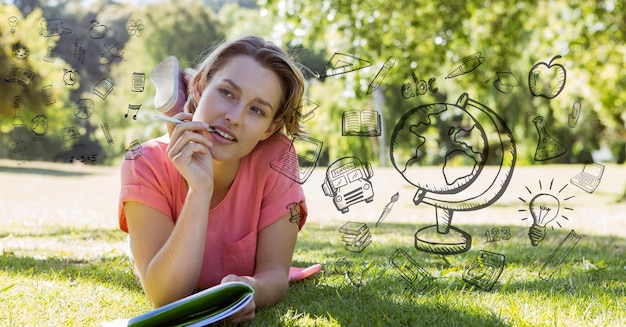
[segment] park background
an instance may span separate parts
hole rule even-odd
[[[142,142],[166,132],[163,123],[154,119],[153,87],[146,76],[143,92],[132,92],[132,73],[148,74],[155,64],[171,54],[178,57],[183,67],[192,67],[216,42],[249,34],[258,34],[288,49],[306,69],[307,82],[306,97],[320,106],[304,125],[308,135],[324,142],[318,168],[304,186],[312,212],[293,260],[301,264],[323,263],[326,274],[308,284],[296,284],[284,304],[259,313],[257,324],[310,325],[407,325],[421,318],[425,326],[455,321],[460,325],[618,325],[624,323],[625,299],[624,220],[626,188],[626,79],[621,73],[626,66],[626,9],[620,1],[258,1],[23,1],[0,2],[0,74],[4,78],[13,67],[32,70],[36,75],[28,86],[0,80],[0,190],[1,298],[0,325],[97,325],[102,321],[126,318],[149,309],[125,256],[124,234],[116,229],[119,165],[133,141]],[[429,103],[454,103],[463,92],[497,112],[512,130],[517,148],[516,169],[504,195],[491,207],[455,216],[455,225],[471,230],[475,243],[469,253],[442,260],[417,252],[412,246],[412,235],[419,226],[434,223],[432,208],[411,203],[415,191],[389,163],[389,140],[396,122],[410,109]],[[590,161],[606,166],[602,182],[592,195],[568,185],[569,219],[550,230],[544,247],[531,247],[526,234],[530,223],[523,212],[529,189],[537,191],[541,184],[561,188]],[[321,189],[326,166],[344,156],[354,156],[373,164],[374,202],[357,204],[346,214],[339,213]],[[385,260],[398,248],[403,248],[443,282],[442,291],[431,297],[408,294]],[[501,288],[491,292],[467,291],[460,275],[480,249],[505,253],[509,261],[500,281]],[[552,100],[532,95],[527,77],[533,64],[550,61],[555,55],[568,73],[563,91]],[[584,236],[558,276],[549,283],[541,283],[531,268],[572,229]],[[381,137],[344,137],[341,132],[342,114],[345,110],[371,108],[381,113]],[[373,244],[357,256],[344,250],[337,228],[348,221],[366,222],[372,229]],[[313,72],[323,71],[333,53],[347,53],[372,62],[370,67],[338,76],[316,79]],[[533,160],[539,136],[532,118],[544,116],[548,133],[569,150],[557,158],[541,162]],[[354,270],[370,283],[356,288],[332,267],[343,256],[369,271]],[[486,60],[476,70],[457,78],[445,78],[466,56],[479,52]],[[40,21],[60,18],[71,33],[50,37],[40,36]],[[520,83],[505,95],[491,84],[497,72],[511,72]],[[369,84],[390,55],[398,59],[378,89],[368,94]],[[409,82],[417,92],[413,75],[437,88],[406,99],[400,90]],[[511,241],[485,242],[489,230],[508,226],[514,233]],[[116,85],[105,100],[94,97],[92,88],[105,77]],[[385,205],[396,191],[401,198],[380,228],[373,228]],[[66,148],[61,130],[75,127],[85,145]],[[88,120],[75,117],[76,102],[93,98],[94,110]],[[581,103],[581,115],[574,129],[567,124],[574,102]],[[32,120],[43,114],[49,124],[44,132],[31,130]],[[59,50],[55,62],[42,60],[50,47]],[[107,28],[102,39],[89,34],[94,26]],[[41,93],[49,85],[55,91],[53,103]],[[69,70],[79,77],[76,83],[63,80]],[[441,159],[434,155],[429,169],[437,169]],[[8,18],[17,17],[15,32],[11,32]],[[108,142],[102,126],[106,122],[113,142]],[[14,124],[18,110],[24,125]],[[128,111],[130,105],[142,105],[137,112]],[[317,304],[310,296],[326,297]]]

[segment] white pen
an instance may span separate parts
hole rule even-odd
[[[173,123],[178,124],[184,123],[184,121],[172,117],[160,115],[155,115],[155,118],[169,122]],[[209,126],[210,127],[206,130],[209,132],[215,132],[215,130],[213,127]]]

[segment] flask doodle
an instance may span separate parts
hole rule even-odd
[[[560,143],[546,132],[544,120],[542,116],[536,116],[532,122],[534,123],[539,135],[539,138],[534,158],[537,161],[544,161],[556,158],[561,156],[567,152],[567,148],[566,148]]]

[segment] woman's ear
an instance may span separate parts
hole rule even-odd
[[[276,132],[282,128],[284,124],[284,118],[281,117],[274,120],[270,125],[261,139],[261,140],[265,140],[271,136]]]

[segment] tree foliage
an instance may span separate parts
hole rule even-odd
[[[398,60],[384,82],[384,108],[377,108],[384,114],[387,141],[390,131],[402,114],[417,105],[435,102],[453,103],[461,93],[467,92],[476,100],[492,108],[502,116],[513,131],[517,142],[520,162],[531,163],[538,137],[531,118],[541,115],[545,117],[551,134],[569,147],[568,154],[550,162],[571,162],[591,160],[591,152],[606,146],[614,150],[613,160],[623,162],[626,139],[624,120],[626,93],[624,89],[626,81],[619,72],[625,65],[626,11],[622,2],[614,1],[595,2],[554,0],[548,1],[385,1],[379,0],[357,1],[322,1],[267,0],[260,2],[271,14],[284,22],[275,28],[285,40],[314,49],[325,49],[328,57],[335,52],[351,53],[374,62],[372,70],[341,77],[345,89],[352,89],[343,95],[356,98],[365,106],[372,98],[363,91],[387,57],[393,56]],[[533,96],[529,90],[528,77],[531,67],[538,62],[549,62],[556,54],[562,57],[559,62],[567,69],[566,88],[557,98],[549,99]],[[412,74],[425,81],[436,78],[437,92],[407,99],[401,97],[401,86],[412,81]],[[485,58],[485,62],[474,71],[459,78],[449,79],[444,78],[467,56],[478,52]],[[511,92],[505,95],[492,86],[497,72],[511,72],[521,84]],[[576,128],[568,128],[568,116],[576,99],[582,102],[582,115]],[[316,97],[326,97],[338,86],[331,84]],[[355,139],[351,145],[357,150],[360,141]]]
[[[153,67],[167,56],[173,55],[179,58],[183,68],[193,66],[213,42],[223,38],[220,25],[213,12],[198,1],[160,3],[142,6],[124,5],[108,0],[95,1],[85,5],[69,0],[63,0],[54,5],[33,0],[19,2],[16,6],[0,4],[1,17],[16,16],[19,22],[15,34],[1,26],[0,74],[4,77],[15,67],[33,71],[35,77],[28,87],[13,83],[3,83],[0,104],[1,157],[20,159],[18,154],[10,151],[16,142],[22,141],[28,151],[28,160],[68,161],[73,157],[90,157],[97,153],[98,165],[116,162],[133,140],[143,141],[163,132],[163,124],[152,120],[154,90],[148,77]],[[29,121],[37,115],[45,115],[49,130],[35,143]],[[80,134],[83,144],[79,147],[66,147],[61,130],[73,127]],[[46,38],[40,34],[46,21],[63,22],[64,33]],[[82,101],[91,101],[93,108],[92,116],[79,118],[73,114]],[[106,80],[112,84],[111,93],[101,100],[93,91],[99,82]],[[42,97],[42,88],[49,85],[53,87],[56,100],[54,104],[45,104]],[[132,92],[133,73],[144,74],[144,88],[142,92]],[[30,50],[29,58],[17,60],[12,50],[19,43]],[[11,122],[15,112],[14,101],[17,95],[24,125],[16,126]],[[56,49],[57,58],[53,61],[41,60],[49,49]],[[65,79],[68,70],[77,81],[68,84]],[[111,140],[103,133],[105,123],[109,131]],[[130,110],[131,106],[141,110]]]

